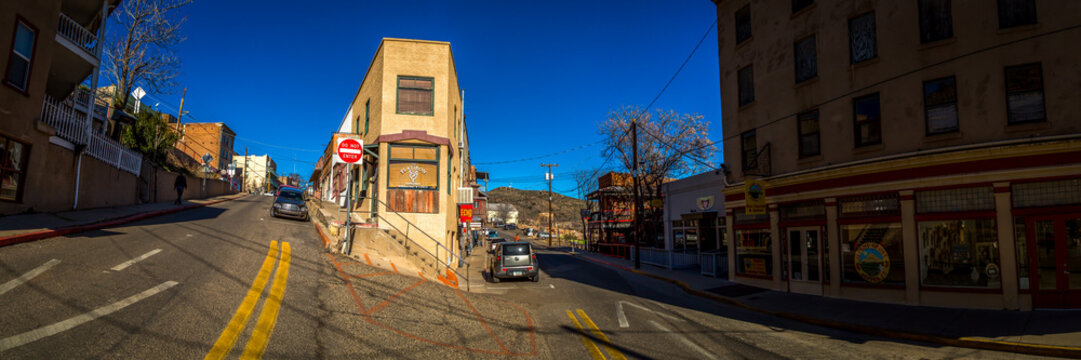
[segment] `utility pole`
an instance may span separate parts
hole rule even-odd
[[[541,164],[542,167],[547,167],[548,169],[545,177],[548,182],[548,191],[549,219],[548,246],[551,247],[552,243],[552,237],[554,236],[553,229],[554,215],[552,207],[552,196],[551,185],[554,175],[552,172],[552,167],[558,167],[558,164]]]
[[[184,99],[186,95],[186,92],[187,88],[184,88],[184,89],[182,93],[182,97],[180,102],[177,120],[176,130],[179,131],[180,126],[182,117],[184,113],[183,110],[184,103]]]
[[[639,215],[640,203],[639,193],[638,170],[637,137],[637,118],[632,120],[631,127],[632,151],[632,175],[634,198],[633,212],[634,250],[634,263],[635,269],[640,269],[640,254],[641,236]]]
[[[242,187],[245,191],[249,190],[247,184],[247,172],[249,171],[248,166],[248,147],[245,147],[244,162],[244,167],[242,171]]]

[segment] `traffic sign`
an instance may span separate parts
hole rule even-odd
[[[336,149],[335,160],[338,162],[342,162],[352,164],[359,161],[363,154],[363,149],[362,140],[342,137],[339,137]]]

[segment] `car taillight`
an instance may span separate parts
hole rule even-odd
[[[533,267],[531,266],[526,269],[530,271],[533,270]]]
[[[507,268],[502,268],[502,272],[506,272],[507,270]]]
[[[536,258],[535,254],[532,254],[531,257],[531,259],[535,260]]]
[[[501,256],[497,256],[497,262],[501,261]]]

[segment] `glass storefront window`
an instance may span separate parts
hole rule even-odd
[[[902,228],[900,223],[876,223],[874,224],[860,224],[842,225],[840,233],[842,277],[843,283],[881,285],[903,285],[905,278]]]
[[[769,229],[756,229],[754,230],[736,230],[735,234],[736,240],[735,244],[736,248],[736,274],[764,277],[772,277],[772,259],[771,236]]]
[[[918,226],[919,232],[921,284],[928,286],[959,287],[996,289],[1001,287],[1001,283],[996,225],[994,219],[965,219],[963,220],[929,221],[919,222]]]
[[[1025,290],[1030,289],[1029,284],[1030,279],[1029,270],[1029,262],[1027,240],[1027,236],[1025,220],[1022,216],[1015,219],[1014,227],[1015,237],[1016,256],[1018,267],[1018,281],[1020,289]]]

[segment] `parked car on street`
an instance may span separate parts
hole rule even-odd
[[[506,230],[517,230],[517,226],[514,224],[508,224],[504,226],[505,231]]]
[[[537,236],[537,232],[535,229],[531,228],[528,228],[524,230],[524,232],[525,236],[529,237],[533,237]]]
[[[508,278],[528,278],[534,282],[539,281],[539,264],[532,246],[530,242],[506,242],[498,244],[491,259],[489,269],[493,282],[499,282],[503,279]]]
[[[495,252],[497,248],[499,243],[506,242],[506,239],[500,238],[489,238],[490,243],[489,246],[488,252],[490,253],[494,253]]]
[[[295,190],[286,189],[279,192],[270,210],[272,216],[277,217],[285,217],[308,221],[309,217],[307,210],[303,193]]]

